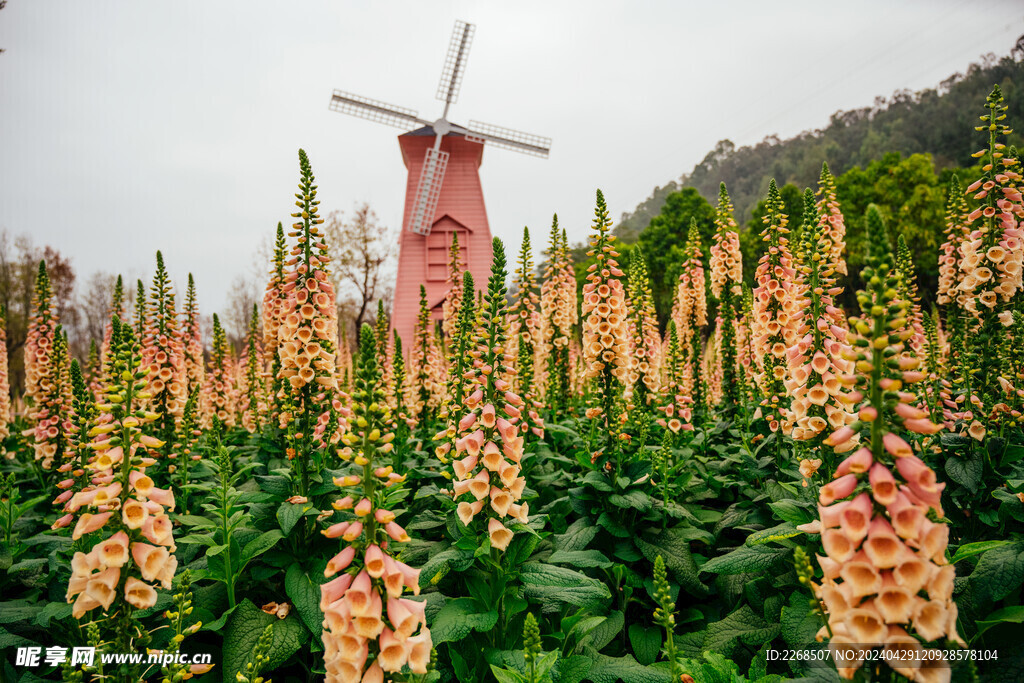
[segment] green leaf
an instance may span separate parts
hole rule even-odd
[[[949,432],[940,433],[940,441],[943,447],[953,449],[961,448],[970,444],[972,438],[965,434],[957,434]]]
[[[969,458],[962,458],[955,455],[950,455],[946,458],[945,467],[946,472],[952,480],[968,489],[972,494],[976,493],[981,482],[983,471],[983,460],[981,454],[975,451],[971,453]]]
[[[701,572],[729,575],[751,572],[766,572],[781,561],[791,550],[784,548],[771,548],[761,545],[755,546],[743,546],[729,553],[712,559],[700,568]]]
[[[562,657],[558,659],[553,667],[551,672],[554,683],[580,683],[588,674],[592,665],[592,659],[583,655],[572,655],[567,657]]]
[[[432,641],[436,645],[441,643],[458,641],[466,637],[473,630],[484,632],[490,631],[497,623],[498,615],[496,611],[482,611],[476,600],[472,598],[459,598],[447,601],[435,617],[430,627]]]
[[[754,613],[750,606],[744,605],[724,619],[709,625],[702,649],[723,653],[728,657],[739,641],[754,650],[759,649],[763,644],[772,640],[779,634],[782,627],[778,624],[770,624]]]
[[[599,651],[609,644],[621,631],[624,625],[624,614],[620,611],[613,611],[594,628],[589,631],[580,641],[580,645],[592,647],[594,650]]]
[[[1024,459],[1024,445],[1013,444],[1008,446],[1004,452],[999,466],[1004,467]]]
[[[703,529],[689,526],[684,523],[674,527],[674,532],[678,538],[687,541],[697,541],[702,543],[707,546],[713,546],[715,542],[715,538],[713,534]]]
[[[211,527],[216,527],[216,521],[210,518],[197,515],[191,515],[181,514],[183,515],[178,515],[176,519],[184,525],[188,526]]]
[[[652,499],[647,493],[639,489],[632,489],[621,495],[614,494],[608,497],[608,502],[620,508],[633,509],[644,513],[652,508]]]
[[[279,530],[271,530],[262,534],[245,545],[241,554],[241,563],[243,565],[273,547],[283,536]]]
[[[597,550],[579,550],[569,551],[557,550],[548,558],[548,562],[554,564],[567,564],[579,567],[595,567],[606,568],[613,564],[604,554]]]
[[[960,561],[967,558],[1001,546],[1008,545],[1011,541],[998,540],[996,541],[984,541],[964,544],[958,547],[950,563],[955,564]]]
[[[521,566],[520,578],[524,585],[526,599],[540,602],[555,601],[581,607],[594,607],[611,598],[609,588],[603,583],[566,568],[548,564],[527,563]]]
[[[662,629],[658,627],[645,627],[639,624],[632,624],[627,631],[634,655],[641,664],[648,665],[652,664],[656,661],[661,649],[663,641]]]
[[[510,670],[497,667],[492,664],[490,668],[496,680],[500,683],[529,683],[528,678],[522,674]]]
[[[34,645],[34,642],[22,636],[8,632],[5,628],[0,627],[0,650],[21,646]]]
[[[204,555],[208,558],[213,557],[218,555],[228,548],[229,546],[225,544],[221,545],[215,545],[210,548]]]
[[[36,616],[34,622],[38,625],[44,628],[49,628],[51,619],[60,620],[70,616],[74,607],[70,604],[55,602],[46,604],[39,612]]]
[[[255,475],[254,478],[261,489],[265,492],[279,496],[286,497],[291,494],[291,483],[287,477],[274,475],[267,476]]]
[[[614,489],[603,474],[597,471],[589,471],[582,480],[583,485],[588,485],[600,492],[612,492]]]
[[[0,603],[0,624],[15,623],[21,621],[26,621],[35,617],[39,610],[38,604],[29,602],[25,600],[17,600],[3,603]]]
[[[288,535],[300,519],[311,512],[319,513],[311,503],[295,504],[284,502],[278,507],[276,515],[283,534]]]
[[[592,525],[588,519],[580,518],[567,527],[565,534],[554,535],[554,545],[557,551],[566,551],[583,550],[591,540],[595,537],[598,532],[598,527]]]
[[[786,522],[796,525],[807,523],[816,517],[811,510],[792,499],[784,499],[769,504],[776,517]]]
[[[790,597],[789,604],[783,607],[781,613],[781,634],[786,643],[795,648],[815,641],[815,635],[824,623],[818,613],[811,608],[810,603],[811,598],[808,594],[798,590],[793,592]]]
[[[246,598],[237,608],[230,620],[224,635],[223,652],[223,683],[233,683],[236,678],[236,673],[242,669],[251,655],[256,643],[268,624],[273,623],[273,640],[268,655],[268,660],[265,670],[272,671],[283,663],[303,646],[309,635],[297,616],[291,614],[283,620],[264,613]]]
[[[732,504],[722,515],[722,516],[715,525],[713,532],[716,536],[721,533],[725,529],[740,525],[747,517],[749,511],[738,507],[737,504]]]
[[[463,554],[456,548],[450,547],[441,551],[430,557],[422,567],[419,576],[420,587],[425,588],[440,582],[449,571],[451,561],[460,558]]]
[[[630,538],[632,535],[631,531],[624,526],[614,517],[606,511],[601,513],[597,520],[597,524],[605,529],[612,535],[619,538]]]
[[[1024,623],[1024,606],[1017,605],[1015,606],[1006,607],[990,614],[984,619],[977,622],[979,636],[987,630],[1001,623],[1015,623],[1019,624]]]
[[[303,621],[312,633],[318,636],[321,632],[324,617],[319,605],[321,597],[320,586],[327,581],[322,571],[311,574],[303,569],[299,563],[294,563],[288,568],[285,578],[285,590]]]
[[[691,554],[689,543],[685,538],[675,527],[645,539],[638,536],[633,539],[638,548],[647,560],[653,563],[658,555],[662,556],[666,566],[678,583],[694,596],[700,597],[708,594],[709,590],[700,580],[696,565]]]
[[[406,531],[413,531],[424,530],[442,527],[446,524],[446,517],[443,512],[432,510],[426,510],[417,514],[416,518],[410,523],[405,525]]]
[[[667,683],[672,680],[669,672],[642,665],[629,655],[622,657],[609,657],[592,651],[588,653],[592,661],[588,678],[594,683],[616,683],[620,680],[624,683]]]
[[[503,564],[508,567],[515,567],[529,559],[541,541],[540,537],[525,525],[518,524],[513,526],[512,529],[515,534],[513,540],[504,555]],[[523,531],[526,533],[519,533]]]
[[[190,534],[177,539],[176,542],[182,544],[196,544],[211,547],[217,545],[216,541],[212,535],[202,534]]]
[[[785,522],[774,527],[758,531],[747,537],[745,543],[749,546],[753,546],[782,540],[794,537],[804,533],[796,528],[791,523]]]
[[[1018,588],[1024,580],[1024,555],[1019,544],[1012,544],[995,548],[984,553],[974,571],[969,578],[978,602],[996,601],[1005,597]]]

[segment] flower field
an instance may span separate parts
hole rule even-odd
[[[668,324],[659,324],[646,261],[638,247],[621,259],[604,197],[598,190],[585,274],[579,283],[565,231],[554,220],[539,269],[527,233],[514,263],[495,239],[489,280],[476,283],[453,245],[442,321],[433,321],[423,289],[416,335],[404,340],[391,332],[384,307],[352,340],[342,332],[312,165],[302,150],[291,230],[279,226],[265,294],[238,355],[215,314],[212,335],[201,334],[198,292],[190,276],[180,307],[160,253],[149,287],[131,303],[119,278],[95,363],[72,359],[45,262],[39,264],[24,355],[25,387],[9,387],[7,347],[0,335],[0,499],[0,681],[267,681],[577,683],[860,681],[1019,681],[1024,663],[1024,233],[1024,180],[998,86],[978,110],[976,176],[951,183],[934,308],[924,310],[908,243],[889,231],[878,208],[845,215],[827,165],[816,189],[806,189],[801,221],[790,222],[774,180],[766,197],[760,257],[752,281],[744,281],[739,230],[726,186],[721,187],[710,245],[691,226]],[[863,269],[853,274],[847,264],[847,231],[864,233]],[[103,655],[152,652],[164,659],[117,659]],[[77,662],[68,653],[84,647],[95,656]]]

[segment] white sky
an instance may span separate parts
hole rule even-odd
[[[251,268],[252,254],[288,216],[298,175],[297,148],[306,148],[319,183],[323,212],[368,201],[387,225],[400,225],[406,174],[395,137],[401,131],[327,110],[333,87],[416,110],[429,121],[439,116],[443,105],[433,98],[455,18],[478,25],[459,101],[448,117],[459,124],[470,118],[552,137],[551,159],[542,160],[498,149],[486,150],[481,173],[491,227],[515,255],[524,225],[530,226],[538,252],[556,210],[573,243],[585,237],[592,216],[595,188],[603,188],[614,218],[646,198],[653,188],[688,171],[722,138],[749,145],[772,133],[785,137],[827,124],[830,113],[867,105],[899,88],[931,87],[985,53],[1007,54],[1024,27],[1024,6],[1009,0],[826,3],[818,2],[574,2],[360,1],[246,2],[90,0],[9,0],[0,21],[0,145],[0,229],[29,234],[71,256],[81,281],[97,269],[150,279],[156,250],[162,249],[181,298],[187,271],[195,274],[204,314],[222,308],[230,280]]]

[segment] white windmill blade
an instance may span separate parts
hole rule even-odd
[[[424,125],[430,125],[427,121],[420,119],[416,111],[334,89],[329,107],[331,110],[408,130]]]
[[[409,231],[421,235],[426,235],[430,233],[449,157],[449,153],[434,147],[427,150],[420,176],[409,224]]]
[[[467,129],[466,138],[476,142],[487,142],[495,146],[547,159],[552,142],[552,139],[477,121],[471,120]]]
[[[446,103],[445,114],[447,116],[447,106],[456,102],[462,82],[465,64],[475,30],[475,25],[457,19],[454,27],[448,51],[445,60],[436,95],[437,99]]]

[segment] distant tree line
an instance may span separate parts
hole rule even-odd
[[[961,74],[955,74],[935,88],[918,92],[898,91],[888,100],[878,97],[873,106],[834,114],[825,129],[805,132],[784,142],[772,135],[757,145],[738,148],[729,140],[722,140],[689,174],[656,189],[633,212],[625,214],[614,230],[621,241],[624,262],[637,244],[649,265],[659,317],[663,323],[670,309],[681,255],[691,217],[697,220],[706,259],[713,232],[713,208],[720,182],[725,182],[744,229],[741,233],[745,278],[749,282],[762,250],[759,235],[769,179],[777,180],[793,228],[800,226],[803,188],[815,187],[824,161],[837,177],[838,195],[847,224],[847,256],[853,273],[857,273],[863,257],[863,217],[869,203],[879,205],[894,240],[902,234],[913,252],[923,295],[931,296],[937,279],[937,250],[943,229],[947,186],[955,172],[967,185],[977,174],[972,157],[974,141],[963,132],[972,128],[991,85],[1000,84],[1007,102],[1009,120],[1024,120],[1024,37],[1010,56],[998,59],[990,54]],[[589,264],[584,245],[575,248],[580,276]],[[1024,147],[1024,136],[1016,130],[1010,142]],[[847,292],[855,291],[860,282],[847,282]]]

